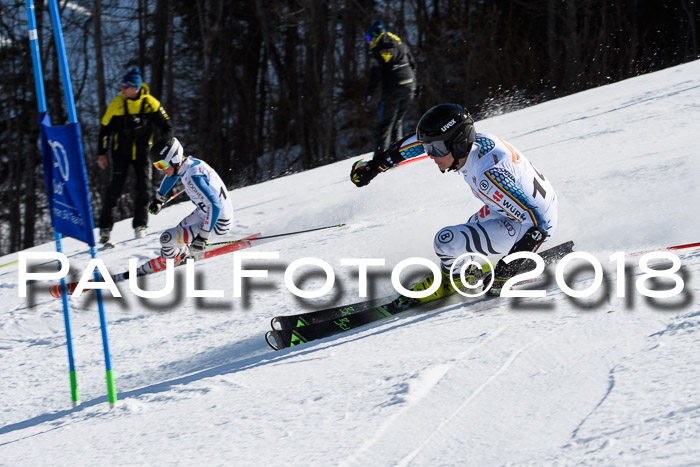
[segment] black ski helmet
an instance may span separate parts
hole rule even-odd
[[[443,142],[448,151],[452,153],[453,157],[458,160],[467,156],[475,139],[474,120],[465,108],[458,104],[441,104],[431,108],[423,115],[418,123],[416,133],[418,140],[424,143]],[[439,157],[447,154],[435,153],[434,156]]]
[[[183,147],[175,137],[165,137],[157,140],[150,149],[149,155],[151,160],[154,164],[161,160],[174,167],[177,169],[184,159],[184,151]]]

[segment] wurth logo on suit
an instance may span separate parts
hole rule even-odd
[[[503,199],[502,206],[506,210],[515,218],[520,219],[523,223],[527,218],[526,214],[520,210],[518,206],[511,202],[507,199]],[[497,190],[496,194],[503,196]]]
[[[492,196],[493,201],[498,202],[499,211],[502,211],[508,214],[514,219],[519,220],[521,223],[527,221],[527,214],[515,203],[498,190],[495,190]],[[488,196],[486,199],[488,200]]]
[[[470,156],[480,155],[493,157],[469,157],[465,165],[460,170],[475,196],[483,201],[491,210],[524,226],[535,225],[546,225],[551,211],[555,213],[556,198],[553,188],[541,173],[537,172],[529,161],[512,146],[499,138],[484,134],[478,134]]]

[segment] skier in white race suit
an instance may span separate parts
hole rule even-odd
[[[506,141],[495,135],[475,133],[473,119],[463,106],[455,104],[440,104],[428,110],[419,121],[416,134],[396,142],[388,150],[369,161],[360,160],[353,165],[350,179],[359,187],[367,185],[373,178],[404,160],[428,154],[442,172],[455,171],[462,175],[472,192],[484,205],[464,223],[442,228],[434,237],[434,249],[440,260],[443,273],[442,287],[424,302],[454,293],[449,276],[452,266],[457,272],[460,265],[454,265],[455,260],[466,253],[478,253],[488,257],[522,251],[535,252],[546,239],[553,234],[557,224],[557,196],[551,184],[526,157]],[[493,283],[489,291],[489,295],[499,295],[505,282],[518,272],[523,260],[506,263],[501,260],[496,265]],[[433,276],[429,275],[415,286],[412,290],[425,290],[433,284]]]
[[[186,193],[195,205],[195,210],[174,227],[166,230],[160,236],[161,256],[138,267],[137,275],[144,275],[165,268],[165,260],[172,258],[178,264],[186,259],[190,254],[203,251],[207,248],[208,242],[214,236],[226,236],[232,227],[233,207],[227,188],[218,174],[205,162],[191,156],[184,156],[184,149],[176,138],[170,137],[157,140],[149,152],[154,166],[165,175],[157,192],[149,204],[149,212],[154,215],[158,214],[167,200],[167,196],[178,180],[182,181]]]

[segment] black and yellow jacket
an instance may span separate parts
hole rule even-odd
[[[416,64],[408,46],[397,36],[390,32],[384,32],[376,38],[370,49],[370,76],[366,96],[371,96],[381,80],[383,91],[391,91],[405,85],[415,86],[415,74]]]
[[[149,94],[149,87],[144,82],[138,99],[128,99],[121,93],[111,101],[101,121],[98,146],[98,154],[108,154],[110,136],[113,136],[112,147],[112,158],[148,158],[148,151],[153,138],[155,129],[160,130],[160,136],[170,136],[172,125],[169,117],[157,99]]]

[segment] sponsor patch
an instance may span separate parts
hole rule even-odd
[[[449,229],[445,229],[441,231],[440,231],[437,236],[439,242],[445,244],[449,243],[453,240],[454,236],[453,232]]]
[[[513,237],[514,236],[516,235],[516,230],[514,226],[508,221],[507,220],[503,220],[503,225],[506,229],[508,232],[509,236]]]
[[[484,205],[479,212],[479,216],[482,218],[486,218],[489,214],[490,216],[490,210],[488,206],[486,205]]]
[[[440,128],[444,132],[448,130],[450,128],[456,123],[455,119],[453,119]]]

